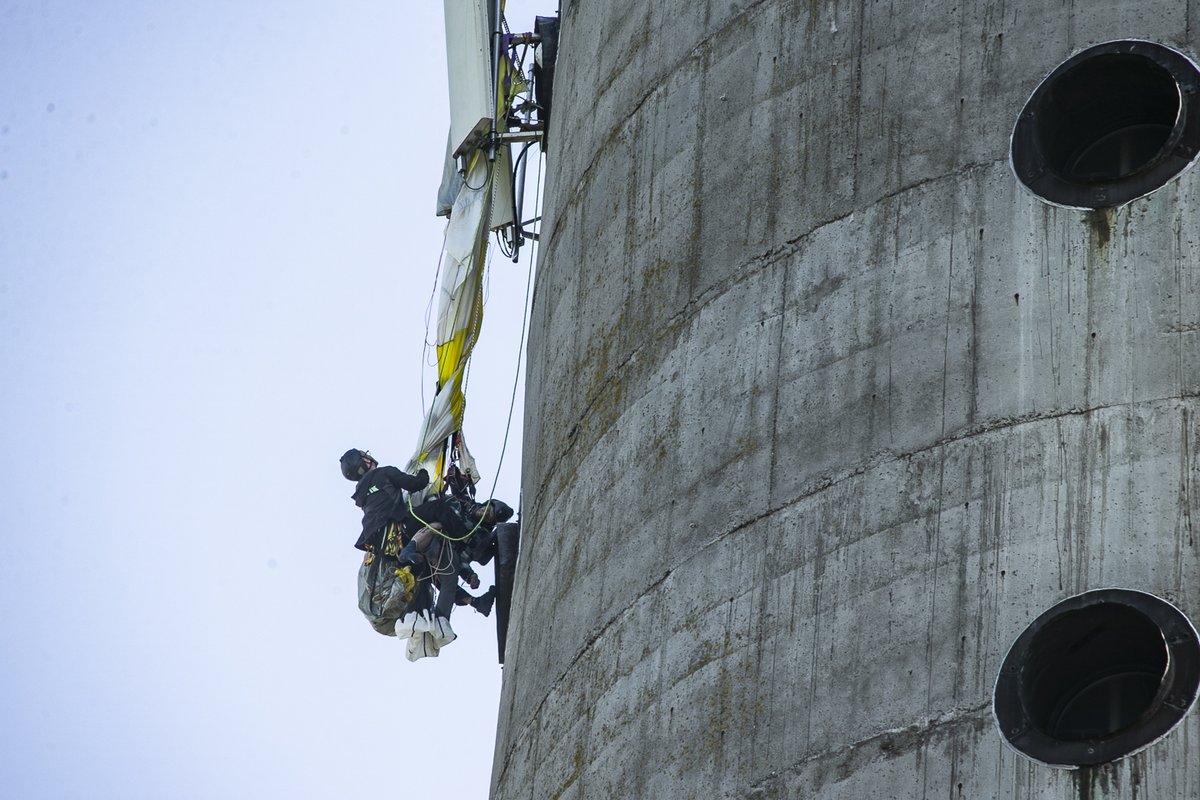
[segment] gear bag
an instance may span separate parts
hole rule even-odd
[[[413,597],[416,581],[408,566],[401,567],[395,556],[399,539],[398,526],[390,525],[384,544],[384,555],[372,551],[366,554],[358,574],[358,601],[359,609],[378,633],[391,636],[395,634],[395,626]]]

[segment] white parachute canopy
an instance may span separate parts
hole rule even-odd
[[[438,214],[447,213],[448,195],[457,187],[447,222],[444,263],[439,292],[436,350],[437,354],[437,386],[407,471],[428,470],[431,477],[430,491],[440,491],[446,465],[447,442],[453,437],[453,454],[461,470],[477,483],[479,476],[461,434],[465,406],[464,385],[470,357],[480,330],[483,316],[483,278],[490,230],[513,224],[512,193],[511,156],[508,147],[487,142],[486,136],[495,131],[495,120],[506,118],[512,98],[528,87],[508,56],[493,58],[491,36],[490,13],[503,13],[503,1],[489,11],[490,0],[444,0],[451,113],[451,127],[447,146],[448,174],[439,191]],[[466,166],[458,177],[456,168],[459,157]]]
[[[455,201],[447,224],[444,267],[439,292],[437,335],[437,390],[426,416],[416,451],[408,466],[409,473],[427,468],[437,490],[444,470],[444,444],[451,435],[461,430],[465,403],[463,388],[468,362],[482,323],[483,307],[482,279],[486,259],[491,201],[491,166],[484,154],[476,152]],[[463,471],[474,471],[474,464],[460,439],[459,447]],[[478,474],[471,474],[472,480],[478,480]]]

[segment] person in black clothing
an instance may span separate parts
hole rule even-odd
[[[484,565],[488,564],[496,551],[495,524],[509,521],[513,515],[514,510],[503,501],[493,498],[483,503],[472,500],[460,500],[456,498],[455,502],[459,514],[473,531],[472,535],[467,541],[464,554],[464,561],[469,560]]]
[[[494,591],[475,598],[457,586],[460,575],[475,589],[480,584],[460,550],[471,535],[461,515],[458,504],[435,494],[414,508],[407,494],[418,492],[430,484],[426,469],[413,476],[392,466],[382,466],[366,452],[351,448],[340,460],[343,477],[357,482],[352,498],[363,511],[362,531],[354,547],[367,553],[359,577],[359,608],[378,632],[410,639],[409,659],[437,654],[438,649],[456,638],[448,620],[455,605],[469,605],[486,617],[492,609]],[[436,605],[433,589],[437,589]]]
[[[429,473],[423,469],[415,475],[410,475],[393,466],[381,466],[369,453],[352,448],[344,454],[340,461],[343,477],[357,482],[352,498],[363,511],[362,532],[354,547],[361,550],[379,552],[383,550],[385,530],[390,524],[403,522],[407,515],[404,492],[417,492],[429,485]]]
[[[433,608],[433,620],[438,640],[452,641],[455,636],[449,626],[449,618],[459,596],[458,579],[465,571],[473,575],[460,556],[460,545],[469,538],[470,533],[454,506],[442,496],[432,496],[414,508],[410,508],[402,526],[405,546],[398,556],[400,562],[414,565],[414,570],[428,576],[438,591],[437,601]],[[473,588],[479,586],[477,577]]]
[[[496,534],[494,530],[496,523],[507,521],[513,515],[513,510],[501,501],[493,499],[485,503],[477,503],[472,500],[462,501],[456,497],[447,499],[469,530],[470,536],[463,542],[457,544],[456,549],[460,564],[460,576],[471,589],[478,589],[480,582],[478,576],[470,565],[473,561],[486,566],[496,553]],[[477,597],[471,595],[460,587],[456,595],[456,606],[470,606],[485,617],[489,616],[496,597],[496,586],[492,585],[484,594]]]
[[[417,578],[409,565],[401,563],[398,555],[405,542],[402,524],[407,516],[406,492],[420,491],[429,484],[429,475],[424,469],[412,476],[393,466],[382,466],[365,451],[350,449],[340,459],[341,472],[345,478],[357,482],[352,498],[363,511],[362,530],[354,546],[366,553],[359,575],[359,608],[378,633],[396,636],[396,623],[414,600]]]
[[[474,590],[478,584],[478,579],[466,564],[473,561],[485,565],[491,560],[496,548],[494,528],[497,523],[505,522],[513,516],[513,509],[505,503],[495,498],[482,502],[477,502],[474,482],[470,476],[452,465],[448,471],[445,480],[448,491],[445,500],[466,525],[470,535],[458,543],[459,556],[464,566],[463,577]]]

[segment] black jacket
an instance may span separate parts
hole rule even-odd
[[[382,546],[382,531],[388,523],[403,521],[407,511],[404,492],[418,491],[428,485],[429,479],[428,474],[424,469],[415,476],[404,472],[393,466],[379,466],[369,471],[360,479],[352,496],[353,500],[363,511],[362,532],[354,547],[365,551],[372,545],[378,552]]]
[[[466,537],[469,531],[464,520],[459,514],[457,505],[443,497],[437,496],[425,500],[421,505],[415,507],[403,522],[406,540],[418,531],[427,521],[440,523],[442,530],[454,544],[461,543]]]

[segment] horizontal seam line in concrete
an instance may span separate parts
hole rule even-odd
[[[787,502],[771,507],[759,514],[710,539],[695,550],[687,561],[702,557],[710,547],[784,509],[883,463],[904,460],[970,438],[1009,428],[1068,417],[1083,416],[1102,410],[1164,403],[1197,397],[1193,395],[1182,394],[1134,402],[1096,406],[1085,409],[1070,409],[1051,414],[1039,414],[1010,418],[976,427],[910,452],[898,454],[881,453],[852,469],[824,481],[818,486],[801,492]],[[618,610],[604,623],[596,628],[574,654],[565,670],[556,678],[529,718],[536,718],[557,687],[564,681],[579,658],[621,618],[630,612],[636,603],[665,582],[676,570],[670,569],[639,590],[635,600]],[[505,770],[509,759],[505,757]]]
[[[755,0],[738,14],[732,16],[723,26],[706,37],[697,41],[694,47],[660,73],[655,80],[647,82],[648,87],[622,118],[621,123],[610,129],[594,152],[588,166],[583,170],[563,204],[563,210],[573,206],[580,195],[580,187],[590,180],[590,176],[597,168],[597,156],[606,150],[626,130],[630,127],[631,122],[644,106],[648,100],[666,84],[668,77],[677,73],[683,65],[701,56],[705,50],[711,50],[713,41],[719,37],[724,37],[725,31],[746,17],[757,13],[769,0]],[[548,243],[552,243],[557,231],[553,231]],[[632,59],[627,59],[626,66]]]
[[[813,227],[769,251],[765,252],[746,262],[747,266],[761,261],[765,267],[783,258],[791,256],[803,246],[805,240],[831,226],[846,220],[858,213],[865,212],[883,203],[919,188],[945,181],[958,180],[962,175],[992,168],[999,163],[1006,161],[1005,157],[990,160],[973,162],[961,166],[958,170],[920,179],[904,185],[877,197],[868,205],[858,206],[827,220],[817,223]]]
[[[625,606],[612,616],[608,622],[598,628],[576,652],[568,665],[554,681],[538,703],[536,708],[529,716],[530,720],[538,718],[543,708],[559,685],[563,683],[575,663],[612,625],[619,617],[629,612],[634,607],[632,603]],[[520,741],[536,730],[536,726],[527,725],[505,757],[499,776],[501,781],[511,760],[509,754],[517,749]],[[672,574],[673,570],[668,570],[657,579],[646,587],[643,593],[652,591],[661,584]]]
[[[850,478],[856,477],[881,464],[909,459],[965,440],[1016,427],[1070,417],[1086,416],[1099,411],[1169,403],[1198,398],[1200,394],[1183,392],[1179,394],[1122,403],[1115,403],[1079,408],[1074,407],[1050,413],[1034,413],[996,419],[970,427],[914,450],[898,453],[890,451],[880,451],[853,467],[816,479],[786,502],[775,505],[769,513],[774,513],[841,483]],[[715,542],[743,526],[739,526],[711,540]]]
[[[706,309],[713,301],[744,281],[752,279],[763,271],[800,250],[808,239],[829,227],[907,192],[932,184],[958,178],[960,173],[956,172],[923,179],[899,188],[876,199],[871,205],[849,211],[816,225],[810,229],[772,249],[761,253],[747,260],[725,280],[711,286],[686,304],[684,308],[666,320],[655,338],[636,347],[609,373],[572,425],[572,430],[577,429],[603,395],[608,387],[632,360],[649,347],[655,345],[667,336],[667,332],[685,324]],[[990,161],[973,163],[963,168],[963,172],[990,168],[1004,159],[997,159]],[[575,437],[568,437],[568,444],[553,460],[561,459],[575,447]],[[534,506],[540,502],[546,491],[544,483],[535,493]],[[786,313],[786,307],[780,313]]]
[[[751,784],[748,788],[749,792],[767,786],[787,774],[799,774],[804,766],[828,757],[847,753],[876,742],[884,741],[891,737],[907,737],[938,730],[946,727],[980,721],[991,715],[986,713],[991,706],[990,701],[980,704],[957,708],[946,714],[900,729],[889,729],[849,744],[810,755],[791,765]]]

